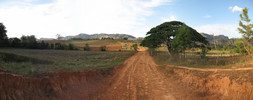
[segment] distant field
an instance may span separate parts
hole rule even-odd
[[[83,50],[83,46],[84,48],[86,44],[90,44],[89,45],[91,48],[91,50],[99,50],[100,45],[101,46],[105,46],[108,48],[106,49],[111,51],[126,50],[124,51],[134,50],[131,47],[132,45],[136,43],[137,44],[141,43],[139,42],[141,41],[128,40],[114,39],[116,40],[108,39],[106,40],[45,40],[46,43],[54,43],[61,42],[59,43],[67,44],[71,43],[72,44],[80,50]]]
[[[153,57],[156,62],[157,63],[161,65],[165,64],[176,65],[194,67],[215,67],[222,68],[241,67],[249,67],[253,64],[251,64],[252,60],[252,56],[241,56],[238,54],[234,54],[227,51],[211,51],[207,53],[207,57],[205,59],[201,59],[200,54],[199,52],[193,52],[187,51],[186,54],[186,58],[182,53],[182,56],[178,55],[172,58],[168,55],[168,52],[162,51],[155,51],[157,52],[153,52]]]
[[[89,51],[88,52],[82,51],[78,51],[56,50],[41,50],[19,49],[0,49],[0,68],[1,68],[6,71],[13,73],[15,73],[27,76],[35,76],[42,73],[55,70],[80,70],[95,69],[99,69],[110,68],[123,63],[126,59],[134,54],[134,52],[112,52],[114,51],[109,52]]]

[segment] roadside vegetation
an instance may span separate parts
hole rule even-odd
[[[223,40],[215,39],[211,41],[207,41],[206,38],[201,35],[195,30],[182,22],[176,21],[166,22],[151,29],[147,34],[147,35],[141,43],[141,45],[149,48],[149,52],[153,57],[156,62],[161,65],[177,65],[195,67],[213,67],[224,68],[247,67],[251,67],[253,48],[252,43],[253,45],[253,24],[251,24],[248,14],[248,9],[249,8],[245,7],[242,14],[240,14],[239,28],[238,29],[240,34],[242,34],[242,38],[238,39],[232,39],[224,41]]]
[[[43,50],[21,49],[0,49],[0,66],[3,70],[11,73],[15,73],[27,76],[35,76],[45,72],[59,70],[78,70],[99,69],[106,69],[114,67],[121,64],[128,58],[133,55],[134,55],[134,52],[115,52],[111,51],[111,52],[86,51],[80,51],[58,50]]]

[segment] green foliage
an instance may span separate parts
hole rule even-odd
[[[12,47],[21,47],[21,40],[17,38],[10,38],[9,41],[9,46]]]
[[[201,59],[205,59],[206,57],[206,55],[209,50],[211,50],[211,48],[209,47],[203,47],[202,46],[200,55]]]
[[[253,39],[253,24],[250,24],[250,20],[248,14],[248,9],[246,6],[243,10],[243,12],[244,13],[240,14],[241,21],[240,19],[239,24],[240,27],[238,29],[239,33],[241,33],[243,37],[244,38],[239,40],[241,41],[239,45],[239,43],[236,44],[239,46],[236,46],[240,48],[238,48],[240,53],[241,52],[243,51],[241,50],[245,50],[247,52],[244,54],[251,54],[253,52],[253,48],[251,42]]]
[[[76,50],[76,49],[73,44],[69,43],[68,47],[70,51],[71,50]]]
[[[195,30],[181,22],[177,21],[173,21],[169,22],[166,22],[151,29],[147,34],[147,35],[141,43],[141,45],[147,47],[152,48],[156,48],[160,46],[162,45],[160,44],[164,44],[166,45],[169,52],[174,54],[182,52],[186,50],[187,49],[194,47],[198,47],[206,45],[208,42],[206,39]]]
[[[137,44],[133,44],[132,46],[134,49],[134,51],[137,51],[138,45]]]
[[[1,22],[0,24],[0,47],[8,46],[8,38],[6,34],[7,32],[6,28]]]
[[[86,43],[84,49],[84,51],[90,51],[90,48],[88,43]]]
[[[21,46],[27,48],[32,49],[36,49],[38,45],[38,44],[34,35],[28,36],[24,36],[24,34],[21,38]]]
[[[55,49],[58,50],[64,50],[68,49],[68,46],[66,44],[56,43],[55,44]]]
[[[106,51],[106,46],[100,46],[100,51]]]
[[[243,10],[243,12],[244,13],[240,14],[241,21],[239,21],[239,26],[241,26],[237,29],[240,31],[238,32],[242,34],[244,39],[248,40],[252,40],[253,36],[252,38],[253,32],[252,27],[253,29],[253,24],[250,24],[250,20],[251,21],[249,18],[248,13],[248,9],[246,6]],[[243,20],[246,24],[246,25],[242,22]]]

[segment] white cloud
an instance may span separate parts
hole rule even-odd
[[[178,19],[176,16],[172,15],[171,14],[168,18],[164,18],[164,17],[161,18],[162,22],[166,22],[179,20]]]
[[[211,18],[213,16],[209,15],[205,15],[204,18]]]
[[[229,9],[233,12],[238,12],[236,11],[241,12],[243,8],[237,7],[239,6],[233,6],[235,7],[230,6]]]
[[[221,35],[225,35],[231,38],[237,38],[241,37],[241,33],[240,35],[238,31],[237,32],[237,27],[239,27],[235,24],[206,24],[208,25],[198,26],[194,28],[199,32],[202,32],[210,34]]]
[[[144,36],[147,30],[147,29],[143,23],[145,22],[147,17],[153,14],[152,8],[173,1],[171,0],[54,0],[53,2],[45,4],[35,4],[29,3],[36,0],[24,0],[27,2],[21,2],[9,3],[8,6],[3,6],[3,3],[0,7],[0,22],[3,22],[6,27],[8,31],[7,35],[10,37],[20,37],[22,34],[27,35],[35,34],[38,37],[54,37],[58,32],[64,36],[69,35],[74,35],[80,33],[124,33],[131,34],[137,36]]]

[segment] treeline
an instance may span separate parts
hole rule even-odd
[[[73,44],[68,44],[68,45],[60,43],[46,43],[42,40],[41,42],[37,42],[36,37],[33,35],[29,36],[23,36],[19,39],[20,38],[10,38],[8,39],[8,43],[6,44],[9,44],[5,47],[23,48],[32,49],[49,49],[64,50],[77,50],[76,46],[75,48]]]

